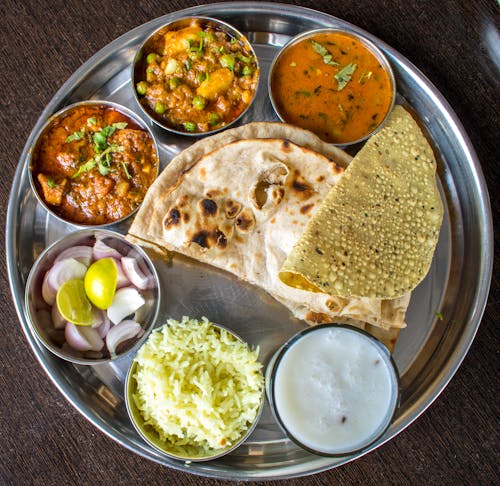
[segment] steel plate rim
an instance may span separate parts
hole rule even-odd
[[[361,28],[329,14],[305,7],[287,4],[267,2],[244,2],[240,1],[196,6],[170,13],[142,24],[116,38],[94,54],[77,69],[60,87],[45,107],[30,133],[19,160],[24,162],[37,131],[46,118],[55,110],[69,87],[91,70],[97,61],[105,57],[117,47],[123,45],[125,38],[129,43],[144,29],[154,29],[155,25],[181,16],[197,14],[216,15],[229,10],[281,14],[283,9],[314,21],[333,25],[338,24],[347,25],[366,36],[403,66],[406,72],[422,86],[441,107],[454,128],[454,133],[473,173],[475,186],[478,190],[481,213],[484,219],[480,228],[481,242],[484,246],[483,257],[479,267],[482,277],[477,286],[474,298],[474,307],[469,314],[469,320],[455,346],[454,354],[447,359],[440,372],[414,404],[407,411],[404,417],[398,418],[389,437],[384,438],[362,454],[347,457],[344,461],[317,460],[313,469],[304,470],[299,467],[304,464],[287,466],[286,474],[268,475],[269,471],[258,471],[253,475],[243,478],[229,473],[221,474],[221,470],[206,469],[199,471],[184,467],[182,463],[170,462],[148,450],[141,450],[138,443],[127,443],[106,427],[106,423],[95,418],[78,405],[73,389],[66,389],[53,377],[51,363],[43,360],[42,349],[30,331],[23,308],[24,290],[15,260],[17,236],[12,225],[20,208],[16,204],[16,190],[20,185],[26,165],[19,163],[12,183],[7,212],[5,238],[7,267],[11,292],[21,327],[38,361],[58,390],[79,413],[106,435],[127,449],[146,458],[175,469],[201,476],[225,479],[253,480],[260,479],[284,479],[313,474],[324,471],[361,457],[392,439],[407,427],[425,411],[441,393],[455,374],[471,346],[480,324],[486,306],[493,269],[493,222],[487,186],[477,155],[467,134],[457,115],[444,97],[429,79],[407,58],[378,38]]]

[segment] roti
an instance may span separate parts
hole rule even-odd
[[[339,149],[323,142],[311,133],[285,124],[267,123],[254,123],[199,141],[172,160],[151,188],[129,231],[128,239],[164,252],[174,251],[230,272],[245,281],[258,286],[289,308],[296,317],[312,324],[332,321],[349,323],[370,330],[370,325],[379,328],[379,338],[392,349],[399,329],[405,326],[404,317],[410,295],[394,300],[340,298],[290,287],[278,278],[280,268],[305,229],[309,221],[329,192],[340,180],[350,157]]]

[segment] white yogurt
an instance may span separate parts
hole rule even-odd
[[[354,329],[330,325],[313,328],[296,339],[280,358],[271,364],[270,394],[275,414],[290,436],[307,448],[326,454],[344,454],[364,448],[375,440],[385,429],[392,418],[398,399],[398,384],[397,373],[385,348],[374,339]]]

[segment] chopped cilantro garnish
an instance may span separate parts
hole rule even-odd
[[[56,188],[58,186],[51,178],[47,178],[47,185],[50,186],[48,187],[53,189]]]
[[[82,130],[74,132],[66,138],[65,143],[68,143],[74,141],[80,140],[84,138],[85,133],[85,129],[83,127]]]
[[[188,49],[191,52],[197,52],[201,53],[203,49],[204,43],[204,39],[202,38],[204,37],[200,38],[199,44],[196,46],[192,46],[190,42]]]
[[[338,83],[338,91],[343,90],[351,79],[353,74],[357,67],[357,65],[355,64],[350,63],[344,67],[334,76]]]
[[[72,176],[73,179],[76,178],[83,173],[92,170],[97,164],[97,162],[94,157],[80,166],[77,171]]]
[[[123,168],[127,178],[129,179],[133,178],[132,177],[128,171],[126,164],[122,161],[121,164]]]
[[[83,173],[91,170],[97,166],[99,167],[99,170],[102,175],[106,175],[109,171],[111,160],[110,154],[113,153],[123,151],[124,149],[123,147],[117,144],[109,144],[105,150],[97,154],[86,162],[81,165],[78,169],[72,176],[72,178],[76,178]]]
[[[372,72],[370,71],[366,72],[365,70],[361,76],[358,81],[361,84],[365,84],[365,82],[371,78],[372,74]]]
[[[95,117],[91,117],[87,119],[87,124],[89,125],[93,125],[97,124],[97,121]]]
[[[323,59],[324,64],[330,65],[337,66],[340,64],[332,59],[332,55],[324,46],[317,42],[313,41],[311,41],[312,46],[315,52],[319,54]]]
[[[440,320],[443,320],[443,316],[442,313],[438,311],[438,312],[435,313],[436,317]]]

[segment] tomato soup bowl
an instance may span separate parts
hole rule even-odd
[[[394,105],[396,97],[396,83],[392,68],[388,60],[379,48],[366,38],[354,32],[337,29],[317,29],[300,34],[292,39],[278,52],[271,65],[268,81],[269,96],[274,110],[281,121],[299,126],[315,133],[325,141],[341,147],[345,147],[364,141],[380,129],[387,119]]]
[[[38,256],[29,273],[25,289],[25,305],[24,309],[28,323],[39,343],[59,358],[80,365],[96,365],[120,359],[135,352],[147,337],[156,322],[160,306],[160,283],[154,264],[142,248],[129,242],[121,234],[105,229],[81,229],[63,237],[51,244]],[[104,326],[108,325],[108,330],[116,326],[109,320],[102,325],[82,326],[72,325],[73,336],[76,328],[88,328],[95,335],[94,330],[99,331],[103,344],[101,350],[76,350],[68,344],[66,334],[68,322],[64,322],[60,315],[54,314],[57,301],[53,293],[52,297],[53,303],[47,303],[47,273],[58,264],[60,268],[56,272],[73,272],[68,268],[62,270],[69,258],[87,264],[107,254],[116,260],[118,253],[136,261],[141,272],[149,281],[139,291],[144,304],[125,318],[140,323],[141,329],[137,334],[131,337],[124,336],[123,342],[117,346],[115,352],[110,353],[107,348],[107,338]],[[121,281],[116,287],[131,288],[133,284]],[[104,317],[104,311],[93,309]],[[81,251],[88,247],[92,251]],[[55,281],[62,280],[55,275]],[[99,240],[99,248],[94,247]]]
[[[132,64],[131,81],[136,102],[145,115],[161,128],[173,134],[194,137],[210,135],[235,125],[247,113],[256,97],[260,74],[259,62],[254,50],[247,38],[233,26],[225,22],[207,17],[185,17],[164,25],[152,33],[139,48]]]
[[[85,228],[100,228],[123,222],[137,211],[145,196],[147,190],[157,177],[159,170],[158,146],[148,123],[131,110],[114,102],[97,100],[85,100],[67,106],[49,117],[40,130],[28,155],[29,178],[31,187],[39,203],[54,217],[66,223]]]

